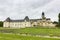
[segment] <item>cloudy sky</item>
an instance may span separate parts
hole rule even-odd
[[[26,16],[29,16],[29,18],[35,18],[33,19],[40,18],[41,18],[41,13],[44,12],[45,12],[45,14],[47,18],[51,18],[52,21],[57,21],[58,19],[58,14],[60,11],[60,0],[0,0],[0,20],[4,20],[8,17],[10,17],[12,19],[22,19]]]

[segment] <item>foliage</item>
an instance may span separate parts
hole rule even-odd
[[[3,23],[4,22],[0,21],[0,27],[3,27]]]
[[[55,26],[60,27],[60,14],[59,12],[58,19],[58,24]]]
[[[58,16],[59,20],[58,18],[59,24],[60,26],[60,12]]]

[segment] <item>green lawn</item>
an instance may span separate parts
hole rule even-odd
[[[60,40],[60,39],[48,38],[36,37],[28,36],[24,36],[13,34],[8,34],[0,33],[0,40]]]
[[[60,36],[60,29],[56,28],[58,29],[54,28],[49,28],[51,29],[47,28],[41,28],[37,27],[39,28],[25,28],[17,29],[5,28],[0,28],[0,33],[25,33],[32,34],[37,35],[35,34],[44,35],[52,35],[50,34],[57,36],[55,35]]]
[[[60,29],[58,28],[42,28],[38,27],[34,27],[32,28],[25,28],[17,29],[5,28],[0,28],[0,40],[60,40],[60,39],[53,38],[49,38],[39,37],[28,36],[16,35],[19,33],[23,34],[21,33],[25,34],[38,35],[44,35],[55,36],[59,36],[60,38]],[[6,33],[13,33],[11,34],[4,34]]]
[[[5,28],[0,28],[0,33],[23,33],[35,35],[37,34],[40,35],[49,35],[60,36],[60,29],[56,28],[52,28],[48,29],[50,28],[44,28],[35,27],[31,28],[25,28],[17,29]]]

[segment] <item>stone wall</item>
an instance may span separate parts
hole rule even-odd
[[[31,26],[30,22],[4,22],[3,26],[5,27],[16,28],[20,28],[31,27]]]
[[[21,28],[30,27],[39,26],[48,27],[52,26],[50,27],[55,27],[56,24],[54,24],[50,22],[51,23],[45,22],[33,22],[33,23],[25,21],[26,22],[4,22],[3,27],[14,28]]]

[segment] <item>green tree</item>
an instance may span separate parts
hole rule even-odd
[[[58,21],[59,27],[60,25],[60,14],[59,12],[58,19],[59,17]]]
[[[60,27],[60,12],[58,15],[58,24],[55,26]]]
[[[57,23],[56,27],[60,27],[60,12],[58,15],[58,25]]]
[[[4,22],[0,21],[0,27],[3,27],[3,23]]]

